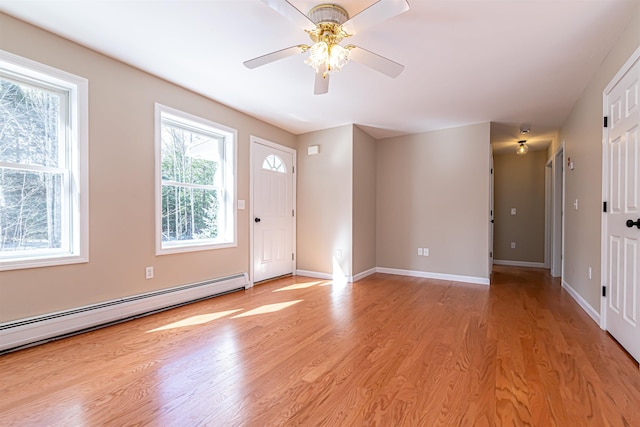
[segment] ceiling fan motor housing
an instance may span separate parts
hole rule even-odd
[[[322,4],[311,9],[307,15],[310,20],[316,24],[323,23],[332,23],[341,25],[348,20],[348,15],[345,9],[339,6],[331,4]]]
[[[324,42],[329,46],[333,46],[339,44],[343,38],[352,36],[342,29],[342,24],[348,20],[348,13],[338,5],[324,4],[315,7],[308,12],[308,17],[316,24],[316,28],[312,30],[306,30],[310,37],[314,43],[320,42]]]

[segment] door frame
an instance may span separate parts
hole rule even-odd
[[[602,100],[603,104],[603,117],[608,117],[608,96],[617,84],[622,78],[640,58],[640,47],[638,47],[610,81],[603,91]],[[607,261],[608,255],[608,247],[606,238],[608,230],[606,213],[601,208],[601,286],[608,286],[608,275],[609,273]],[[608,178],[609,172],[609,158],[607,149],[609,134],[609,128],[603,126],[602,143],[602,202],[609,201],[609,182]],[[607,314],[606,303],[607,297],[602,296],[601,292],[600,319],[600,328],[607,331]]]
[[[490,164],[490,190],[489,201],[490,207],[489,240],[489,279],[491,279],[491,275],[493,270],[494,252],[494,237],[495,229],[494,225],[495,213],[494,211],[495,207],[495,180],[494,161],[493,150],[491,147],[489,160]]]
[[[296,185],[297,181],[295,171],[297,167],[297,150],[250,134],[250,150],[249,167],[250,171],[249,178],[250,189],[249,200],[249,216],[248,220],[249,228],[249,282],[248,287],[253,287],[254,283],[254,221],[253,223],[254,215],[254,159],[255,155],[254,151],[255,143],[292,154],[292,163],[293,167],[292,176],[292,206],[294,211],[292,227],[292,251],[294,255],[292,262],[292,271],[294,275],[296,274],[297,262],[296,236],[297,222],[297,207],[296,200],[297,190]]]
[[[550,160],[552,166],[551,179],[551,186],[550,239],[550,272],[552,277],[560,277],[561,281],[563,280],[564,266],[564,241],[565,229],[564,218],[565,194],[565,178],[566,168],[564,167],[566,147],[565,141],[563,141]],[[560,192],[561,198],[558,197]]]
[[[551,270],[551,251],[552,231],[551,226],[552,204],[552,195],[553,163],[550,157],[545,164],[545,233],[544,256],[544,268]]]

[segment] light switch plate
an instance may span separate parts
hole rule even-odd
[[[516,215],[516,208],[511,208],[511,215]]]
[[[240,210],[244,210],[245,208],[245,200],[238,200],[237,203],[237,208]]]

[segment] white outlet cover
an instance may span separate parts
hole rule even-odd
[[[511,215],[516,215],[516,208],[511,208]]]
[[[423,256],[429,256],[429,248],[423,248]]]
[[[418,248],[418,250],[417,251],[419,256],[422,256],[423,254],[423,250],[422,248]]]

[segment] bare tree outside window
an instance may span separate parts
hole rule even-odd
[[[236,168],[236,149],[237,131],[206,119],[156,103],[156,133],[155,137],[156,157],[156,254],[165,254],[223,248],[236,246],[236,216],[235,212]]]
[[[162,127],[162,241],[210,239],[218,237],[219,186],[214,185],[220,164],[217,160],[220,142],[218,138],[188,130],[165,122]]]
[[[60,140],[61,97],[59,93],[0,78],[0,251],[22,251],[38,249],[52,249],[61,248],[63,237],[63,182],[65,178],[65,158],[59,154],[65,152],[64,141]]]

